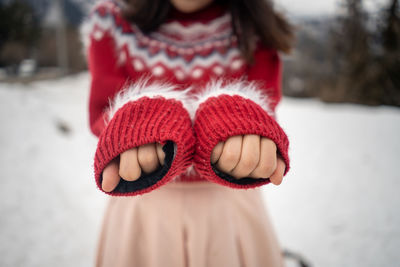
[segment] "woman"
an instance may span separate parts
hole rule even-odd
[[[279,246],[265,210],[259,191],[253,188],[270,183],[279,185],[289,169],[288,140],[284,132],[275,120],[274,110],[280,99],[281,65],[277,51],[289,52],[292,39],[292,30],[288,23],[275,12],[270,2],[256,1],[172,0],[168,1],[105,1],[96,6],[82,28],[84,35],[92,80],[89,106],[91,129],[99,138],[94,164],[96,181],[99,189],[113,196],[132,196],[128,198],[112,197],[106,212],[98,251],[97,266],[279,266],[283,264]],[[114,101],[108,106],[109,99],[114,97]]]

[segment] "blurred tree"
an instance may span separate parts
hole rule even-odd
[[[381,87],[371,86],[371,82],[374,78],[377,66],[374,62],[371,52],[370,33],[367,27],[369,18],[367,13],[363,9],[362,4],[362,0],[345,0],[343,4],[344,14],[338,18],[338,23],[332,35],[332,39],[333,48],[331,57],[334,71],[337,75],[336,83],[330,92],[325,95],[329,100],[338,101],[348,101],[369,104],[380,104],[380,100],[383,92]]]
[[[298,97],[317,97],[328,102],[350,102],[363,104],[378,105],[382,104],[400,106],[400,12],[399,0],[389,0],[380,11],[369,13],[363,10],[363,0],[341,0],[340,13],[334,18],[324,18],[313,21],[309,19],[303,20],[303,24],[298,33],[296,52],[285,61],[284,84],[283,92],[287,95]]]
[[[368,14],[363,9],[362,4],[362,0],[345,0],[343,6],[345,13],[339,17],[337,25],[334,29],[332,36],[332,41],[333,47],[331,55],[331,64],[337,76],[335,84],[331,89],[323,94],[322,98],[331,101],[347,101],[365,104],[376,105],[384,104],[400,106],[400,26],[399,7],[398,0],[390,0],[387,6],[371,24]]]
[[[8,53],[4,53],[4,50],[9,51],[10,46],[5,50],[5,45],[12,46],[18,45],[16,46],[32,47],[39,40],[40,34],[39,20],[35,15],[33,8],[27,3],[21,0],[15,0],[5,4],[1,3],[0,4],[0,64],[15,63],[8,61],[21,60],[20,56],[25,57],[29,51],[25,51],[19,54],[18,58],[14,58]]]
[[[383,50],[383,54],[380,59],[381,65],[381,70],[379,82],[381,82],[385,91],[384,103],[387,104],[396,105],[400,106],[400,13],[399,0],[390,0],[388,8],[384,12],[384,16],[385,21],[381,33]]]
[[[400,50],[400,17],[399,12],[400,8],[398,0],[391,0],[388,9],[385,13],[386,13],[386,26],[384,29],[382,34],[383,38],[383,44],[386,52],[393,53],[398,53]]]

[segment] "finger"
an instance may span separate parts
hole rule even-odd
[[[121,154],[120,159],[119,174],[124,180],[128,181],[132,181],[136,180],[140,177],[141,173],[141,169],[138,162],[138,150],[137,148],[133,148],[131,149],[126,151]]]
[[[246,177],[257,167],[260,157],[260,136],[258,135],[251,134],[243,136],[242,148],[239,162],[236,167],[232,171],[232,176],[238,179]]]
[[[214,148],[211,154],[211,163],[216,163],[219,159],[222,153],[224,145],[224,142],[219,142]]]
[[[275,185],[279,185],[282,183],[284,171],[285,171],[286,166],[283,160],[279,157],[278,156],[277,163],[277,167],[275,171],[270,177],[270,181]]]
[[[138,147],[138,158],[139,164],[143,172],[148,173],[150,173],[154,171],[158,168],[159,164],[155,143],[150,143]]]
[[[165,159],[165,153],[162,149],[163,145],[159,143],[156,144],[156,149],[159,163],[162,165],[164,165]]]
[[[119,171],[119,165],[118,160],[115,159],[109,163],[105,168],[103,172],[102,187],[103,191],[108,192],[110,192],[114,190],[118,184],[120,180]]]
[[[274,171],[275,171],[277,162],[276,159],[276,146],[274,142],[268,138],[262,137],[261,140],[260,159],[258,164],[256,168],[249,175],[249,177],[256,178],[269,178]]]
[[[222,153],[217,163],[217,167],[222,171],[228,173],[230,173],[235,167],[239,161],[241,152],[242,140],[243,137],[240,135],[236,136],[233,136],[229,138],[225,141]]]

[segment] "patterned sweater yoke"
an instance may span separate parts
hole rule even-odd
[[[92,77],[89,102],[89,119],[92,132],[99,138],[94,165],[96,183],[101,191],[102,172],[107,164],[128,149],[152,142],[162,143],[166,157],[165,164],[151,174],[142,175],[137,181],[129,182],[122,179],[116,189],[109,194],[117,196],[137,195],[149,192],[171,181],[187,182],[205,180],[236,188],[250,188],[270,183],[268,178],[256,179],[246,178],[238,180],[217,170],[210,162],[211,150],[217,143],[235,135],[256,134],[272,139],[286,164],[285,174],[289,170],[288,141],[286,135],[275,119],[275,108],[281,97],[281,62],[277,52],[258,43],[254,52],[254,62],[251,66],[242,58],[232,26],[232,18],[226,7],[215,3],[198,12],[187,14],[172,9],[166,22],[153,32],[145,33],[139,27],[122,16],[121,8],[116,1],[103,1],[96,5],[82,25],[81,30],[90,72]]]
[[[93,9],[89,20],[84,25],[82,31],[86,48],[93,41],[100,41],[107,35],[114,40],[118,63],[126,66],[130,76],[149,75],[176,83],[193,83],[219,77],[223,75],[237,77],[243,74],[244,62],[237,47],[237,39],[232,31],[230,14],[218,6],[213,7],[215,12],[221,16],[200,20],[181,20],[171,19],[159,27],[157,31],[145,34],[134,24],[122,18],[120,7],[113,2],[104,2],[99,4]]]

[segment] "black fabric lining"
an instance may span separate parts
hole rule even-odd
[[[242,185],[248,185],[256,183],[264,182],[269,181],[269,178],[263,178],[257,179],[249,177],[245,177],[240,179],[236,179],[236,178],[228,174],[217,169],[216,164],[211,164],[213,170],[216,174],[217,175],[223,179],[231,183]]]
[[[133,181],[127,181],[121,178],[119,183],[113,192],[126,193],[134,192],[140,190],[147,188],[155,184],[159,181],[166,175],[170,168],[172,164],[174,157],[174,142],[169,140],[168,140],[162,149],[165,153],[164,165],[160,166],[158,169],[151,173],[146,174],[142,174],[137,180]]]

